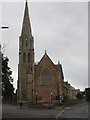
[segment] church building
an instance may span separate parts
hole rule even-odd
[[[32,32],[29,15],[28,4],[26,1],[24,15],[23,21],[21,34],[19,38],[19,56],[18,73],[18,81],[17,92],[17,96],[18,102],[22,101],[26,101],[27,103],[38,102],[42,101],[43,102],[50,102],[55,100],[62,96],[63,99],[64,91],[64,86],[63,88],[64,81],[64,77],[62,67],[62,66],[58,61],[58,64],[54,64],[52,60],[50,58],[46,51],[41,59],[38,63],[39,64],[35,64],[35,60],[34,45],[34,38],[32,34]]]

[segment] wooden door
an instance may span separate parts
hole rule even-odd
[[[42,100],[45,102],[50,102],[50,96],[48,91],[46,91],[43,93]]]

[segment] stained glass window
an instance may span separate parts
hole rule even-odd
[[[51,85],[51,74],[49,70],[47,69],[45,69],[42,74],[42,85]]]
[[[28,53],[28,63],[30,63],[30,53]]]

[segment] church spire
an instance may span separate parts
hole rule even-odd
[[[31,30],[30,20],[29,17],[29,13],[27,0],[26,0],[25,7],[24,15],[22,29],[22,34],[27,35],[32,35]]]

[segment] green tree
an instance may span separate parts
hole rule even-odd
[[[11,75],[12,75],[12,71],[11,71],[9,66],[8,65],[9,59],[7,57],[3,57],[2,55],[2,92],[3,100],[7,101],[12,99],[14,94],[13,80],[13,79]]]
[[[82,92],[78,92],[76,96],[78,99],[83,99],[83,95]]]
[[[89,101],[90,101],[90,88],[86,88],[85,91],[86,100]]]

